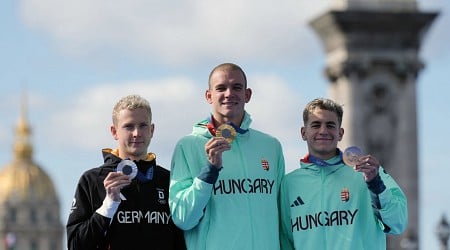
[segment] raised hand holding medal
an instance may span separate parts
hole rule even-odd
[[[378,170],[380,165],[378,160],[374,157],[370,155],[365,155],[360,148],[355,146],[352,146],[345,149],[342,157],[345,164],[351,167],[356,171],[363,173],[365,181],[368,182],[370,181],[378,175]]]
[[[236,133],[235,129],[231,125],[227,124],[221,124],[215,131],[215,136],[205,144],[205,150],[208,160],[210,164],[218,168],[222,168],[222,153],[230,149],[231,148],[231,144],[235,137]]]

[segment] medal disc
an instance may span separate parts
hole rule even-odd
[[[136,177],[138,170],[137,166],[133,161],[126,159],[120,162],[117,167],[117,172],[121,172],[126,175],[130,176],[131,179],[133,179]]]
[[[346,148],[343,154],[343,160],[345,164],[351,167],[355,167],[358,163],[361,156],[363,156],[363,153],[361,149],[355,146],[351,146],[351,147]]]
[[[218,137],[222,137],[224,138],[231,144],[234,139],[236,135],[236,131],[231,125],[227,124],[223,124],[219,126],[216,131],[216,136]]]

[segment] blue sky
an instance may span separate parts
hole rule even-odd
[[[281,3],[268,0],[228,1],[166,1],[146,0],[122,1],[100,0],[59,1],[55,0],[5,0],[0,2],[0,142],[0,167],[12,161],[12,146],[14,142],[14,130],[20,115],[20,100],[22,92],[26,92],[28,104],[28,119],[33,129],[34,160],[52,177],[60,199],[62,223],[65,224],[76,184],[83,171],[102,164],[100,148],[115,147],[115,142],[109,134],[112,107],[119,98],[127,94],[137,93],[147,98],[152,105],[156,132],[149,150],[156,153],[158,163],[168,169],[173,146],[180,137],[190,132],[192,124],[207,115],[210,109],[203,97],[209,71],[217,64],[230,61],[238,63],[246,71],[253,96],[247,108],[254,121],[253,126],[277,136],[283,144],[288,172],[297,167],[298,159],[306,153],[306,146],[299,136],[302,107],[313,98],[327,95],[328,84],[322,73],[325,61],[325,54],[317,36],[307,24],[311,19],[326,11],[335,3],[331,0],[302,1],[286,0]],[[434,229],[444,212],[450,218],[450,197],[446,191],[450,189],[448,160],[450,135],[446,126],[449,122],[448,85],[450,60],[449,5],[448,0],[426,0],[418,3],[422,11],[439,11],[440,15],[426,35],[420,55],[426,65],[417,82],[417,97],[421,207],[421,248],[426,249],[438,249]]]

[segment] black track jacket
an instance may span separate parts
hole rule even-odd
[[[122,200],[112,220],[95,212],[102,204],[106,194],[103,182],[109,172],[114,171],[122,159],[112,154],[110,150],[103,150],[104,165],[87,171],[81,176],[79,181],[66,227],[68,247],[69,250],[82,250],[101,249],[122,250],[145,249],[166,250],[185,249],[183,232],[174,225],[170,213],[168,204],[170,172],[156,164],[156,160],[148,161],[136,161],[139,171],[145,173],[149,167],[153,167],[153,179],[146,182],[141,181],[135,178],[130,185],[122,189],[121,193],[125,196],[126,200]]]

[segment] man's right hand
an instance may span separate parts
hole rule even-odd
[[[112,200],[116,201],[120,201],[120,190],[131,183],[131,180],[129,176],[124,174],[120,172],[110,172],[107,176],[103,182],[106,191],[106,195],[110,197]]]
[[[230,145],[226,139],[221,137],[212,137],[205,145],[205,151],[207,155],[208,160],[210,164],[218,168],[222,168],[222,154],[223,152],[231,149]]]

